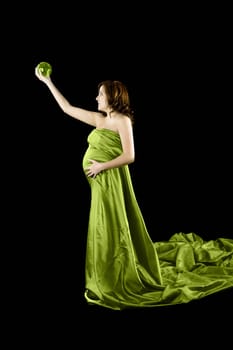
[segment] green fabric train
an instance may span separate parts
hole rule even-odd
[[[92,194],[86,250],[85,283],[84,295],[88,303],[103,306],[110,309],[119,310],[130,308],[154,307],[186,303],[209,295],[233,287],[233,239],[222,238],[205,242],[200,236],[194,233],[176,233],[167,241],[153,242],[150,237],[134,193],[130,174],[128,166],[122,166],[99,174],[96,178],[87,177]],[[94,159],[101,162],[107,161],[119,155],[122,151],[120,137],[116,132],[106,129],[95,129],[88,135],[88,147],[83,158],[83,168],[87,167],[89,159]]]

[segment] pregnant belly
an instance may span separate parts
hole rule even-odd
[[[95,160],[99,162],[105,162],[111,159],[105,156],[107,155],[103,153],[105,152],[99,152],[101,151],[96,149],[96,148],[89,146],[84,155],[83,158],[82,164],[83,170],[90,165],[90,159]]]

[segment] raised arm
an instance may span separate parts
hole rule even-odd
[[[35,74],[39,80],[46,84],[56,101],[60,107],[64,112],[65,113],[70,116],[89,125],[96,126],[97,119],[100,113],[91,111],[71,105],[67,99],[65,98],[54,84],[50,76],[45,76],[39,71],[37,67],[35,69]]]

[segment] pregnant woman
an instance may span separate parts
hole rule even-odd
[[[104,81],[98,84],[97,111],[91,111],[71,105],[54,84],[51,79],[51,74],[45,74],[38,64],[35,70],[37,78],[45,83],[64,113],[80,121],[90,125],[94,128],[87,137],[88,146],[83,159],[83,169],[91,190],[91,199],[86,251],[85,278],[85,287],[84,296],[89,304],[94,304],[116,310],[131,308],[153,307],[184,303],[233,287],[233,240],[224,238],[206,242],[198,235],[194,233],[184,233],[174,234],[168,241],[152,242],[136,199],[130,175],[129,166],[135,159],[134,139],[133,132],[134,114],[131,108],[127,87],[121,82],[109,80]]]

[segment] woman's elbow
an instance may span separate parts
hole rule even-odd
[[[135,153],[133,152],[124,152],[126,153],[122,154],[123,158],[122,159],[124,164],[129,164],[134,162],[135,160]]]
[[[134,163],[135,159],[135,154],[132,154],[128,155],[128,164]]]

